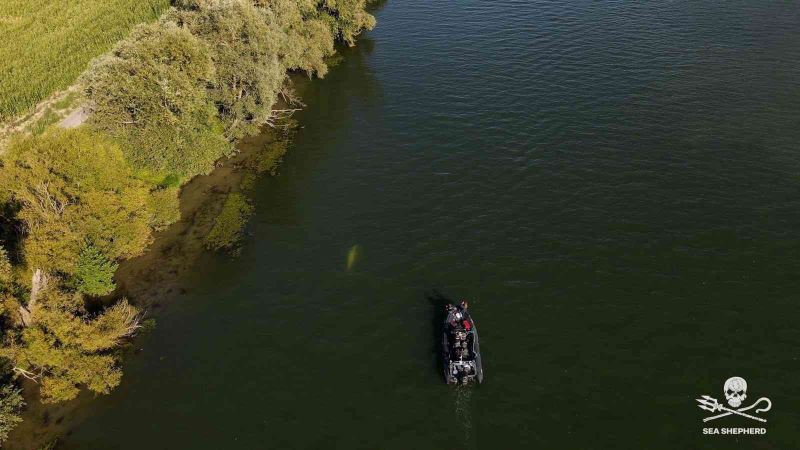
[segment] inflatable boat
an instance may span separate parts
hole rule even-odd
[[[447,384],[459,384],[482,383],[483,375],[478,334],[474,321],[468,311],[466,302],[462,301],[459,305],[448,304],[446,308],[447,312],[443,326],[442,344],[444,376]]]

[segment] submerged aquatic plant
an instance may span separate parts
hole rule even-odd
[[[253,208],[245,196],[237,191],[228,195],[220,213],[216,218],[212,228],[205,240],[206,247],[212,250],[232,249],[240,242],[243,235],[243,231],[249,217],[253,213]]]

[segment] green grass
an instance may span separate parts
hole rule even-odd
[[[54,109],[48,107],[41,117],[37,121],[33,123],[29,126],[28,131],[35,135],[40,135],[48,128],[52,125],[60,121],[61,117],[52,110]]]
[[[57,101],[52,104],[53,108],[57,110],[62,110],[71,107],[75,101],[78,96],[74,91],[64,96],[63,98]]]
[[[0,0],[0,92],[0,123],[27,112],[35,105],[55,92],[70,86],[84,70],[91,59],[109,50],[115,43],[128,34],[131,28],[139,23],[155,20],[170,4],[168,0]]]

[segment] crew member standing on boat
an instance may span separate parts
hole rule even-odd
[[[461,321],[462,316],[464,319],[461,323],[466,330],[466,331],[470,331],[471,327],[471,325],[469,321],[464,315],[459,313],[457,317]],[[459,309],[462,311],[466,312],[466,311],[468,307],[468,302],[464,299],[462,299],[459,304]]]

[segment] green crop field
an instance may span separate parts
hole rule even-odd
[[[38,103],[56,91],[66,88],[84,71],[91,59],[105,52],[128,33],[133,26],[139,23],[155,20],[170,4],[170,0],[1,0],[0,5],[0,122],[25,113]]]

